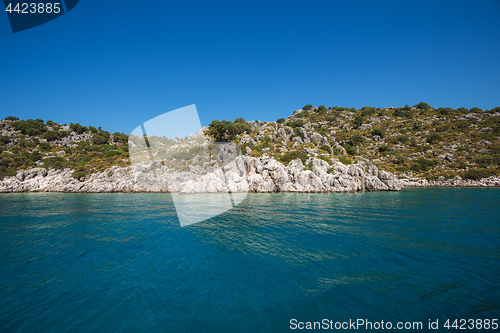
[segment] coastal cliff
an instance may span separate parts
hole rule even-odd
[[[500,107],[484,111],[478,108],[466,109],[434,108],[423,102],[412,107],[386,108],[364,107],[360,109],[306,105],[286,118],[281,118],[274,122],[248,121],[238,117],[235,121],[215,120],[198,132],[184,137],[135,136],[72,123],[68,125],[37,119],[20,120],[12,116],[0,121],[0,193],[49,191],[58,192],[176,192],[182,193],[221,192],[340,192],[401,190],[405,186],[487,187],[500,186]],[[210,151],[219,145],[225,145],[233,154],[230,160],[219,159]]]
[[[402,183],[392,174],[380,170],[370,162],[363,161],[356,164],[346,165],[334,160],[331,165],[323,160],[311,158],[307,161],[313,165],[312,170],[306,170],[300,159],[296,159],[286,166],[272,158],[264,156],[259,158],[244,156],[239,156],[229,164],[222,167],[216,165],[205,168],[193,167],[188,171],[173,171],[165,166],[155,167],[151,165],[143,164],[127,167],[114,166],[104,172],[97,172],[81,181],[74,178],[72,169],[59,170],[40,168],[19,171],[15,176],[7,177],[0,181],[0,193],[27,192],[57,192],[80,193],[120,192],[166,192],[189,193],[260,192],[344,192],[367,191],[396,191],[404,189]]]

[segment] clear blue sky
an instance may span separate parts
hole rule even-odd
[[[129,133],[140,124],[162,113],[195,103],[204,126],[214,119],[234,119],[238,117],[268,121],[287,116],[305,104],[356,107],[367,105],[379,107],[413,105],[423,100],[433,106],[493,108],[500,105],[500,0],[462,1],[237,1],[106,1],[82,0],[72,11],[55,20],[35,28],[15,34],[11,32],[6,13],[0,15],[0,119],[11,114],[23,119],[34,118],[50,119],[61,123],[78,122],[84,125],[102,126],[105,130]]]

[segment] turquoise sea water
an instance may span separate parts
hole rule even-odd
[[[439,331],[450,331],[442,327],[446,319],[500,319],[500,189],[407,189],[401,192],[376,192],[357,194],[251,194],[236,208],[213,219],[183,228],[179,225],[169,194],[12,194],[0,196],[0,332],[277,332],[300,331],[290,329],[290,320],[312,322],[326,319],[338,322],[361,319],[377,322],[423,322],[425,332],[429,321],[439,320]]]

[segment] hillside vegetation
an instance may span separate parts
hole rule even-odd
[[[300,158],[304,163],[308,157],[315,156],[331,163],[331,158],[335,158],[348,165],[363,158],[373,161],[381,169],[395,173],[401,177],[417,177],[432,180],[444,180],[459,176],[463,178],[476,180],[500,174],[500,107],[484,111],[478,108],[467,109],[435,108],[423,102],[412,107],[408,106],[397,108],[378,108],[366,106],[358,110],[353,108],[306,105],[286,119],[282,118],[270,123],[253,122],[252,130],[241,134],[234,134],[234,131],[221,129],[221,122],[215,121],[209,127],[211,136],[234,141],[239,144],[243,152],[256,157],[267,154],[286,164],[296,158]]]
[[[480,179],[500,174],[500,107],[489,110],[458,108],[434,108],[423,102],[412,107],[386,108],[364,107],[360,109],[306,105],[289,116],[270,123],[254,121],[248,122],[241,118],[234,120],[213,120],[206,133],[215,141],[235,142],[240,146],[243,154],[258,157],[265,155],[271,156],[286,165],[291,161],[298,158],[305,164],[309,157],[316,157],[331,163],[334,158],[345,164],[355,163],[364,158],[376,164],[380,169],[395,173],[401,178],[414,177],[431,180],[442,180],[460,176],[465,179]],[[113,166],[130,166],[128,136],[122,133],[113,133],[91,126],[87,127],[77,124],[63,125],[39,119],[20,120],[15,117],[8,117],[0,122],[0,179],[16,174],[18,170],[39,167],[50,169],[72,168],[74,178],[81,179],[95,172],[101,172]],[[175,143],[171,138],[164,142],[150,137],[151,142],[168,146]],[[306,165],[306,169],[312,169],[312,165]],[[181,158],[179,151],[174,157]]]
[[[19,120],[15,117],[6,117],[0,124],[0,151],[1,155],[0,164],[0,179],[13,175],[20,169],[27,169],[38,166],[50,169],[72,168],[74,177],[79,179],[97,171],[103,171],[114,165],[125,166],[129,164],[128,147],[128,136],[122,133],[112,133],[91,126],[86,127],[79,124],[61,125],[50,121],[46,122],[40,119]]]

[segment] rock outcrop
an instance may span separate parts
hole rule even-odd
[[[322,159],[310,158],[305,162],[310,167],[305,167],[300,159],[292,160],[288,167],[268,156],[259,157],[239,156],[224,165],[191,166],[189,171],[174,171],[163,166],[140,164],[129,167],[113,167],[103,172],[93,174],[81,181],[73,178],[71,169],[60,170],[39,168],[21,171],[15,176],[4,178],[0,183],[0,193],[25,192],[59,192],[82,193],[119,192],[165,192],[188,193],[248,192],[337,192],[376,191],[395,191],[402,190],[404,186],[393,174],[380,170],[368,161],[362,161],[356,164],[345,165],[336,160],[332,160],[332,165]]]

